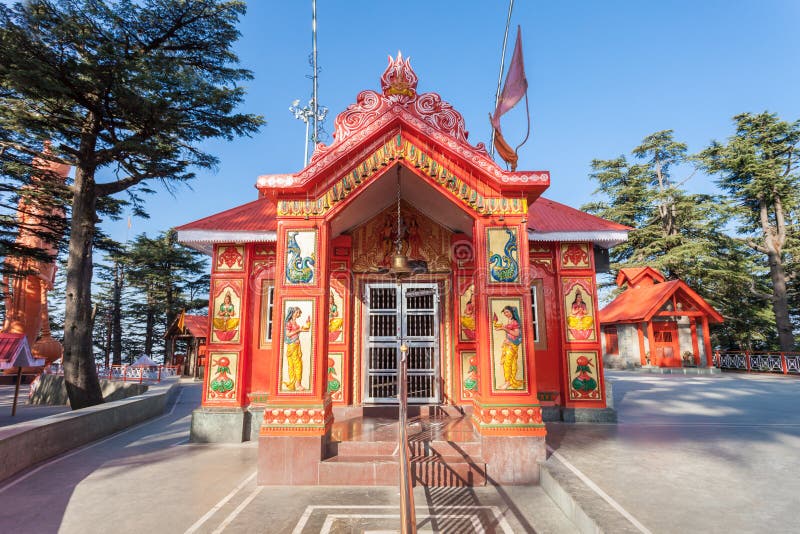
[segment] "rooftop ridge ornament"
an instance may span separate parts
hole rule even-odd
[[[538,185],[549,183],[549,173],[545,171],[512,172],[502,169],[490,156],[484,143],[470,144],[463,116],[435,92],[417,93],[418,78],[410,64],[410,58],[403,58],[399,51],[395,59],[388,55],[389,63],[381,77],[381,91],[363,90],[357,96],[356,101],[335,117],[333,139],[329,145],[322,143],[317,144],[308,164],[295,174],[259,175],[256,186],[262,193],[270,189],[288,189],[303,188],[320,173],[337,172],[345,155],[358,159],[368,158],[388,137],[403,136],[403,124],[410,126],[442,147],[446,151],[468,163],[497,182],[505,184]],[[378,140],[375,134],[383,130],[384,137]],[[396,124],[399,118],[402,124]]]
[[[416,90],[418,81],[418,77],[410,65],[410,57],[404,60],[400,51],[398,51],[397,58],[393,59],[390,54],[388,57],[389,62],[387,68],[381,77],[381,83],[383,94],[391,101],[403,104],[413,100],[417,95]]]
[[[397,115],[412,123],[422,121],[432,136],[440,133],[450,137],[472,152],[488,155],[483,142],[474,147],[467,141],[468,135],[463,116],[435,92],[417,93],[418,77],[411,67],[409,58],[404,58],[399,51],[396,60],[389,56],[389,63],[381,78],[381,93],[370,90],[361,91],[358,95],[355,103],[350,105],[335,118],[334,125],[333,141],[330,145],[318,144],[308,166],[301,175],[323,159],[336,148],[345,146],[394,120]]]

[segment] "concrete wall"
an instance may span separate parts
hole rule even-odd
[[[38,405],[69,405],[64,376],[54,375],[41,375],[34,392],[29,400],[29,404]],[[147,391],[149,385],[130,382],[110,381],[101,379],[100,383],[104,401],[109,402],[124,399],[133,396],[139,395]]]
[[[69,412],[57,414],[0,428],[0,480],[5,479],[24,469],[62,453],[111,434],[130,426],[162,414],[170,398],[177,393],[178,378],[172,378],[151,387],[141,396],[105,403],[100,405]]]
[[[683,316],[677,319],[680,356],[681,358],[685,352],[694,353],[691,332],[691,318]]]
[[[639,353],[639,346],[636,326],[631,324],[618,325],[618,340],[620,357],[624,363],[629,367],[637,367],[641,365],[641,361]]]

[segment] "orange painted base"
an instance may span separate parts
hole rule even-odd
[[[329,432],[333,421],[332,405],[330,395],[326,395],[325,400],[320,404],[282,404],[270,403],[265,407],[262,424],[259,432],[261,436],[323,436]]]
[[[546,429],[542,419],[541,407],[537,404],[532,405],[481,404],[475,401],[472,419],[479,433],[483,436],[528,436],[545,437]]]

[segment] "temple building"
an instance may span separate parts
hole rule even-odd
[[[487,474],[500,483],[527,483],[539,476],[535,460],[544,457],[545,419],[595,420],[614,416],[607,407],[597,309],[596,264],[608,248],[626,239],[628,228],[541,197],[550,184],[549,171],[505,171],[493,161],[483,144],[470,145],[462,116],[436,93],[417,93],[417,78],[408,60],[397,56],[381,77],[381,92],[366,90],[336,118],[333,143],[317,146],[309,165],[295,174],[258,176],[256,200],[177,228],[180,241],[212,255],[207,361],[202,406],[193,416],[193,441],[259,439],[259,482],[263,484],[330,484],[319,465],[326,460],[333,422],[361,415],[366,407],[397,404],[399,359],[406,355],[409,399],[412,403],[445,407],[465,415],[479,437]],[[532,461],[518,462],[521,451]]]
[[[202,376],[205,363],[206,345],[208,337],[209,321],[208,316],[192,315],[182,312],[166,330],[164,337],[167,342],[167,350],[165,356],[165,363],[178,367],[181,376],[189,376],[197,378]]]
[[[717,311],[684,282],[680,280],[667,281],[661,272],[651,267],[620,269],[616,279],[617,285],[625,290],[599,312],[601,328],[603,355],[607,366],[626,368],[637,367],[659,367],[664,368],[687,367],[713,369],[709,323],[722,323],[723,318]]]

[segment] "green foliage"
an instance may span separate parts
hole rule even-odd
[[[109,256],[110,264],[99,266],[98,273],[101,280],[94,298],[98,310],[95,323],[95,346],[101,354],[113,354],[112,361],[123,355],[130,359],[142,354],[147,354],[153,357],[164,354],[165,345],[161,342],[166,329],[184,308],[188,312],[207,309],[209,281],[207,259],[204,255],[177,242],[175,231],[171,230],[152,238],[144,234],[139,235],[119,253]],[[114,330],[114,322],[118,321],[118,334]],[[118,348],[113,347],[116,341]]]
[[[91,281],[98,212],[113,213],[121,200],[113,195],[128,191],[128,202],[140,210],[139,195],[150,192],[154,179],[168,188],[194,177],[194,168],[212,168],[218,159],[201,149],[202,142],[210,138],[229,139],[254,133],[264,121],[258,116],[236,112],[244,98],[244,89],[238,84],[251,78],[251,72],[241,68],[231,47],[239,35],[236,25],[246,6],[243,0],[116,0],[110,3],[97,0],[31,0],[10,5],[0,4],[0,149],[21,162],[36,156],[45,140],[52,140],[55,155],[76,168],[70,186],[71,206],[70,243],[67,267],[64,354],[66,385],[74,409],[102,402],[97,375],[93,375]]]
[[[714,142],[697,156],[704,170],[719,175],[717,183],[729,196],[731,214],[737,222],[740,241],[748,246],[756,256],[762,272],[768,273],[771,284],[761,296],[771,301],[780,350],[793,350],[795,343],[794,331],[798,322],[797,294],[798,238],[798,208],[800,204],[800,173],[797,168],[800,161],[800,121],[790,122],[781,121],[775,114],[765,112],[758,114],[746,113],[735,116],[736,131],[726,144]]]
[[[677,184],[672,175],[672,170],[688,162],[686,145],[675,141],[671,129],[650,134],[632,152],[635,163],[630,163],[625,156],[610,160],[594,160],[591,177],[600,184],[595,192],[601,199],[583,207],[588,212],[633,227],[627,242],[614,247],[611,254],[612,268],[651,266],[657,268],[669,279],[681,279],[694,289],[723,315],[725,323],[712,329],[714,344],[725,347],[766,347],[774,337],[774,318],[760,294],[763,290],[762,273],[752,253],[737,240],[724,232],[730,218],[729,207],[723,199],[706,195],[689,193],[682,187],[688,178]]]

